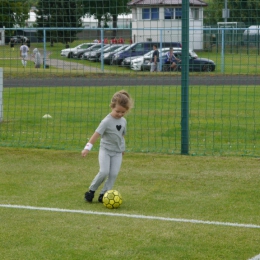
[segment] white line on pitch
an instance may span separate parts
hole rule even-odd
[[[260,254],[255,256],[254,257],[249,259],[250,260],[260,260]]]
[[[77,213],[79,214],[98,215],[114,216],[121,217],[133,218],[142,219],[156,220],[165,221],[180,222],[184,223],[201,224],[215,225],[224,226],[238,227],[245,228],[253,228],[260,229],[260,225],[248,224],[244,224],[225,222],[208,221],[189,219],[168,218],[164,217],[160,217],[152,216],[129,214],[117,213],[99,212],[80,210],[76,210],[64,209],[56,208],[38,207],[30,206],[16,205],[4,204],[0,204],[0,207],[5,208],[25,209],[32,210],[48,211],[53,212]]]

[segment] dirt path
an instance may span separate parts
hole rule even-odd
[[[63,60],[49,58],[51,52],[47,52],[46,64],[60,69],[69,70],[82,70],[88,72],[102,72],[101,68],[101,63],[99,63],[100,66],[98,67],[85,66],[85,65],[75,62],[71,59]],[[106,72],[106,70],[103,71]]]
[[[46,65],[49,65],[60,69],[72,71],[73,70],[80,70],[88,72],[102,72],[101,67],[101,63],[97,63],[99,64],[99,67],[96,67],[86,66],[82,64],[80,64],[76,62],[72,59],[63,60],[55,59],[49,57],[51,53],[52,52],[47,52],[46,56]],[[27,59],[33,62],[34,62],[34,58],[32,54],[29,54]],[[43,50],[40,49],[40,51],[42,59],[43,61]],[[105,69],[104,72],[107,72]]]
[[[82,70],[88,72],[102,72],[101,68],[94,67],[86,66],[82,64],[76,63],[78,62],[73,62],[73,60],[66,61],[55,59],[51,59],[47,58],[46,60],[46,64],[50,64],[49,65],[60,69],[69,70]],[[99,63],[100,67],[101,67],[101,63]],[[106,70],[103,71],[106,72]]]

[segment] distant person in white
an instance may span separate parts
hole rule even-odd
[[[27,63],[27,59],[29,50],[28,46],[23,43],[20,48],[20,55],[22,59],[22,63],[23,67],[26,67]]]
[[[36,47],[33,51],[33,54],[35,59],[34,64],[35,62],[35,68],[40,68],[41,64],[41,55],[38,49]]]

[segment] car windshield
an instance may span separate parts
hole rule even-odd
[[[146,57],[149,56],[149,57],[152,56],[152,55],[154,51],[155,50],[152,50],[147,53],[143,55]],[[163,48],[162,50],[162,54],[163,54],[169,51],[169,48]],[[160,48],[159,50],[158,48],[159,54],[161,52]]]
[[[118,49],[122,46],[112,45],[114,46],[110,46],[106,51],[113,51]]]
[[[101,51],[103,49],[103,50],[104,52],[109,50],[111,47],[112,46],[103,46],[103,48],[102,47],[98,50]]]
[[[111,50],[107,51],[112,53],[110,54],[114,54],[126,49],[126,48],[130,46],[128,45],[124,45],[120,47],[115,50]]]
[[[104,46],[103,51],[106,52],[113,50],[112,48],[117,46],[107,45],[109,46]],[[101,47],[100,50],[102,49]]]
[[[132,49],[130,48],[132,47],[136,44],[132,44],[125,49],[126,50]]]
[[[189,54],[190,58],[198,58],[198,56],[193,50],[189,50]],[[174,51],[174,55],[179,57],[183,54],[182,53],[181,51]]]
[[[154,51],[154,50],[150,51],[147,53],[143,55],[145,56],[151,56]]]
[[[122,46],[115,51],[118,51],[123,50],[128,48],[130,46],[128,45],[124,45]]]
[[[79,46],[79,48],[84,49],[88,48],[93,45],[90,44],[83,44]]]
[[[198,55],[192,50],[189,51],[190,56],[194,58],[198,58]]]
[[[97,44],[99,45],[94,45],[87,50],[97,50],[101,48],[101,44]]]

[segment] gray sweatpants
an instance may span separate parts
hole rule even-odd
[[[119,172],[121,166],[122,160],[122,153],[120,153],[109,151],[103,148],[100,148],[99,153],[99,164],[100,168],[98,173],[93,180],[89,188],[90,190],[95,191],[99,188],[98,187],[105,181],[106,177],[107,179],[102,190],[101,190],[100,194],[104,194],[106,191],[111,190],[113,186]]]
[[[156,62],[158,63],[156,65],[153,61],[151,64],[151,67],[150,72],[159,71],[160,71],[160,62]]]

